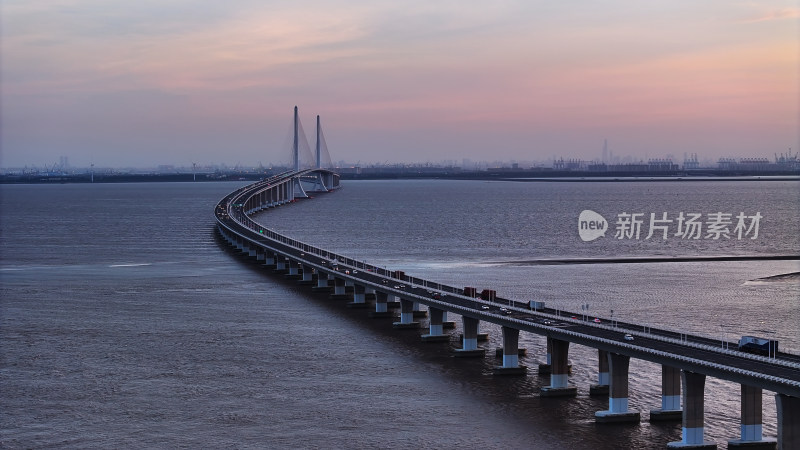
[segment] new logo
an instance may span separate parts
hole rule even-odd
[[[608,222],[598,213],[591,210],[583,210],[580,214],[578,220],[578,231],[581,239],[585,242],[593,241],[605,235],[606,231],[608,228]]]

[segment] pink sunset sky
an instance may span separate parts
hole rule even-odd
[[[800,102],[798,70],[800,66],[800,7],[793,1],[680,0],[664,1],[397,1],[38,0],[4,0],[2,4],[2,110],[0,167],[50,166],[66,155],[73,166],[136,166],[209,164],[250,165],[289,162],[289,149],[284,147],[294,105],[298,106],[305,129],[311,131],[319,113],[332,159],[365,163],[404,162],[549,160],[554,156],[599,159],[605,138],[614,154],[650,158],[698,153],[701,158],[763,156],[800,149]]]

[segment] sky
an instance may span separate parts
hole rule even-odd
[[[800,149],[800,5],[797,1],[677,0],[624,1],[464,0],[419,1],[269,0],[3,0],[0,6],[0,167],[47,166],[66,156],[72,166],[152,167],[158,165],[265,165],[291,161],[289,141],[294,106],[298,106],[303,128],[311,132],[319,114],[331,159],[365,165],[374,163],[550,160],[554,157],[600,159],[605,138],[612,153],[643,159],[696,153],[702,158],[762,156]]]

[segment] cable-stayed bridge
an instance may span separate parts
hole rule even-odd
[[[370,317],[393,317],[392,306],[399,306],[399,319],[391,324],[398,329],[416,329],[422,325],[414,319],[428,316],[428,332],[420,337],[427,342],[449,342],[447,313],[460,315],[462,324],[461,348],[454,352],[457,357],[484,357],[485,349],[478,346],[480,320],[497,324],[503,329],[502,365],[495,368],[496,375],[527,375],[528,368],[519,364],[519,333],[524,332],[547,336],[546,361],[538,367],[539,373],[550,375],[550,385],[542,389],[540,396],[575,396],[578,388],[570,384],[569,344],[579,344],[597,349],[598,384],[591,386],[590,394],[608,396],[608,409],[595,413],[595,422],[640,422],[642,413],[630,409],[628,403],[628,370],[631,357],[653,362],[662,366],[662,403],[650,411],[650,421],[676,420],[682,422],[682,440],[664,444],[672,448],[716,448],[718,444],[704,440],[704,389],[706,376],[732,381],[741,385],[741,435],[728,442],[728,448],[800,448],[800,356],[782,353],[772,348],[765,356],[738,351],[735,343],[726,343],[696,335],[652,328],[646,325],[602,319],[598,324],[580,314],[549,309],[535,303],[498,298],[494,290],[486,289],[479,295],[474,287],[454,287],[364,263],[276,232],[253,220],[250,215],[309,196],[308,192],[330,191],[339,188],[339,174],[320,166],[321,141],[318,137],[316,167],[302,167],[300,160],[300,127],[295,108],[294,168],[232,192],[217,204],[215,212],[218,233],[235,248],[265,267],[293,278],[319,292],[330,292],[331,298],[347,299],[351,308],[373,308]],[[762,390],[774,391],[777,407],[778,440],[764,439],[762,432]],[[427,305],[427,314],[419,315],[418,305]]]

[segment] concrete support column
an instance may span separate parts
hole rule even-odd
[[[342,278],[334,277],[334,292],[329,296],[333,299],[348,299],[348,294],[347,296],[346,291],[345,280]]]
[[[668,443],[668,448],[679,448],[683,447],[709,449],[717,449],[716,443],[704,440],[704,389],[705,375],[682,370],[681,375],[683,398],[683,414],[682,441]]]
[[[485,353],[485,349],[478,348],[477,344],[478,338],[479,319],[463,316],[462,315],[463,329],[462,348],[456,350],[455,356],[460,357],[482,357]]]
[[[380,313],[388,313],[387,303],[388,293],[378,291],[376,294],[376,305],[375,312]]]
[[[259,261],[264,261],[265,259],[265,251],[264,249],[259,247],[258,249],[257,247],[256,260]]]
[[[318,271],[317,276],[317,285],[311,290],[316,291],[321,291],[326,292],[330,290],[329,281],[329,276],[326,272]]]
[[[394,328],[401,328],[405,329],[412,328],[419,328],[419,322],[413,322],[413,300],[401,299],[400,300],[401,305],[400,322],[393,323]]]
[[[287,268],[286,258],[281,255],[277,255],[276,260],[276,265],[275,272],[284,272],[288,269]]]
[[[502,329],[503,342],[502,353],[502,366],[497,366],[493,368],[494,375],[526,375],[527,368],[519,365],[519,329],[503,326]]]
[[[379,318],[390,317],[390,314],[388,310],[387,300],[388,296],[387,292],[376,291],[375,294],[376,303],[375,304],[375,310],[370,313],[370,317]]]
[[[354,286],[354,303],[365,303],[365,296],[366,290],[365,286],[356,284]]]
[[[413,314],[414,318],[423,318],[428,316],[428,312],[424,310],[420,310],[420,303],[415,301],[413,305]]]
[[[413,322],[413,301],[404,299],[401,299],[400,302],[401,302],[400,323],[407,324]]]
[[[398,297],[393,294],[389,294],[387,297],[387,307],[390,309],[395,309],[400,308],[400,304],[399,297]]]
[[[294,261],[287,258],[286,261],[288,272],[288,277],[293,278],[299,278],[300,276],[300,267],[297,261]]]
[[[252,257],[256,257],[257,255],[258,247],[255,245],[251,243],[250,243],[247,248],[247,250],[248,256]]]
[[[777,448],[777,442],[773,439],[764,439],[762,432],[762,389],[757,387],[749,386],[741,384],[741,411],[740,440],[733,440],[728,442],[728,449],[737,449],[742,448],[764,450],[771,450]]]
[[[503,367],[512,368],[519,366],[519,356],[518,352],[519,334],[519,329],[502,326],[503,344]]]
[[[546,343],[546,355],[545,362],[539,364],[538,369],[538,373],[540,376],[544,375],[548,375],[551,373],[552,353],[552,343],[550,338],[548,336]]]
[[[447,318],[447,311],[443,311],[442,321],[444,329],[451,329],[455,328],[455,322],[453,321],[448,321]]]
[[[673,421],[682,420],[681,397],[681,370],[670,366],[662,365],[662,400],[661,409],[650,410],[650,421]]]
[[[275,266],[276,262],[275,258],[275,254],[269,251],[267,251],[265,255],[265,266],[266,266],[270,267]]]
[[[449,341],[450,337],[443,332],[443,323],[444,311],[438,308],[430,307],[429,310],[429,334],[423,335],[421,339],[425,342],[444,342]]]
[[[552,352],[551,357],[551,365],[550,386],[542,388],[541,392],[541,396],[547,397],[552,396],[575,396],[577,393],[577,388],[568,384],[569,367],[568,358],[569,342],[549,337],[548,342]]]
[[[783,450],[796,449],[800,448],[800,398],[781,394],[776,394],[778,445],[778,449]]]
[[[362,285],[355,284],[353,288],[353,302],[349,303],[347,307],[354,308],[365,308],[368,306],[365,300],[365,292],[366,288]]]
[[[597,422],[640,422],[640,412],[632,412],[628,410],[628,379],[630,356],[607,353],[609,373],[609,409],[606,411],[600,411],[595,414]]]
[[[312,267],[307,265],[302,265],[302,277],[299,283],[306,285],[314,285],[313,274],[314,276]]]
[[[590,386],[590,396],[609,395],[609,375],[608,352],[604,350],[598,350],[598,383]]]

